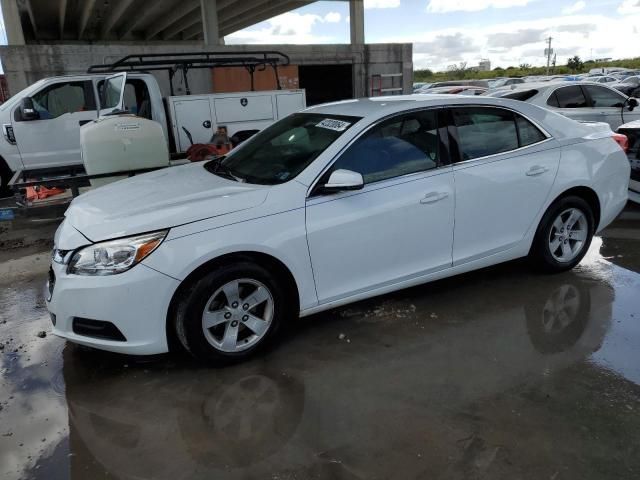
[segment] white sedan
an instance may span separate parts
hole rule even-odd
[[[489,92],[487,96],[520,100],[549,109],[578,121],[604,122],[609,124],[610,128],[614,131],[622,124],[636,120],[640,120],[640,109],[636,110],[637,100],[629,97],[605,84],[598,83],[561,81],[561,82],[527,83],[518,85]]]
[[[56,234],[47,297],[55,334],[84,345],[131,354],[165,353],[176,342],[203,361],[228,361],[249,356],[274,339],[280,327],[289,320],[392,291],[527,256],[537,267],[551,272],[572,269],[584,256],[595,233],[609,224],[626,205],[630,165],[613,132],[574,122],[558,114],[526,103],[489,97],[416,96],[352,100],[314,107],[280,120],[222,159],[161,170],[108,185],[76,198]]]

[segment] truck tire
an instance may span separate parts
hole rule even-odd
[[[13,173],[2,159],[0,157],[0,198],[10,197],[12,193],[8,185],[8,184],[11,179]]]

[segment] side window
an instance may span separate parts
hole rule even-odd
[[[580,86],[571,86],[567,87],[563,87],[556,90],[555,95],[556,95],[559,108],[584,108],[588,107],[587,101]]]
[[[591,106],[595,108],[610,107],[622,108],[625,100],[622,96],[606,88],[590,85],[584,86],[587,90],[592,102]]]
[[[534,125],[526,119],[519,115],[515,114],[519,138],[519,146],[522,147],[534,144],[542,141],[546,139],[546,136]]]
[[[510,151],[518,148],[518,137],[514,115],[511,111],[491,108],[477,107],[452,109],[455,123],[458,133],[458,145],[462,161]]]
[[[78,82],[67,82],[51,85],[38,92],[32,97],[35,109],[39,112],[40,119],[51,119],[56,118],[64,114],[85,111],[92,111],[96,109],[96,104],[92,84],[90,81],[80,81]]]
[[[331,170],[346,169],[361,173],[366,183],[371,183],[408,174],[429,170],[437,167],[439,158],[439,142],[437,122],[437,111],[433,110],[408,114],[388,120],[375,127],[358,140],[336,161]]]

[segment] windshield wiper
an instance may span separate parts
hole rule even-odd
[[[220,156],[207,163],[205,166],[206,169],[212,173],[225,178],[239,182],[244,182],[244,179],[234,174],[232,170],[221,162],[227,157],[223,156]]]

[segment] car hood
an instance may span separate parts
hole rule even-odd
[[[72,202],[65,215],[68,222],[91,241],[97,241],[168,228],[256,207],[265,201],[269,187],[260,185],[246,184],[226,179],[213,174],[204,169],[204,162],[181,166],[166,168],[113,183],[82,194]]]

